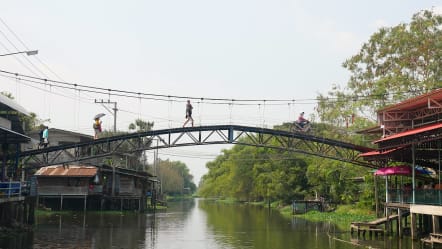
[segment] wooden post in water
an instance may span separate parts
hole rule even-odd
[[[116,175],[115,170],[115,166],[113,162],[111,162],[112,166],[112,183],[111,196],[114,197],[115,195],[115,186],[116,182],[115,179]]]
[[[399,237],[402,238],[402,232],[403,228],[402,225],[402,211],[399,207],[397,211],[398,212],[398,216],[397,221],[398,225],[397,232]]]
[[[419,229],[418,227],[419,230],[418,230],[420,233],[423,232],[423,226],[424,228],[423,224],[423,220],[424,216],[423,218],[424,215],[422,214],[418,214],[418,225]]]
[[[376,213],[376,217],[379,218],[379,206],[378,191],[377,180],[377,176],[374,176],[374,185],[375,201]]]
[[[29,200],[29,212],[28,221],[27,223],[31,225],[35,224],[35,206],[36,206],[38,202],[38,198],[32,197],[30,197]]]
[[[389,235],[390,229],[389,211],[387,204],[386,202],[385,205],[384,211],[386,220],[385,223],[385,230],[387,235]]]
[[[439,233],[439,228],[440,230],[439,223],[439,217],[440,216],[432,215],[432,225],[433,223],[432,232],[435,233]]]

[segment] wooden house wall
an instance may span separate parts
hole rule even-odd
[[[120,176],[120,183],[119,190],[120,190],[119,194],[122,195],[140,196],[142,192],[141,185],[142,184],[136,184],[139,183],[135,181],[137,181],[136,178],[128,176]]]
[[[132,176],[122,175],[120,175],[116,174],[115,179],[115,194],[117,195],[130,196],[141,196],[143,192],[143,187],[142,180]],[[112,192],[112,174],[107,172],[105,173],[103,178],[105,179],[103,182],[103,193],[106,194],[111,194]]]
[[[89,183],[90,182],[89,178],[69,177],[60,177],[42,178],[37,178],[38,184],[38,195],[88,195]]]

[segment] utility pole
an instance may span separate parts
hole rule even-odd
[[[116,127],[117,113],[118,109],[117,108],[117,102],[113,102],[109,100],[107,100],[107,102],[102,99],[100,101],[95,99],[95,103],[102,104],[104,108],[114,116],[114,134],[117,130]],[[111,110],[107,107],[105,106],[105,104],[112,104],[115,106],[112,108],[113,112],[112,114]]]

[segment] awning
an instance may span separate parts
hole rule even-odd
[[[377,169],[379,170],[375,171],[374,175],[379,175],[383,176],[390,175],[410,175],[412,174],[412,170],[410,166],[406,165],[402,165],[398,166],[388,167]]]
[[[31,140],[31,138],[25,135],[3,127],[0,127],[0,143],[13,144],[25,143]]]
[[[412,175],[412,170],[411,166],[405,165],[401,165],[397,166],[394,166],[381,168],[375,171],[374,175],[380,176],[379,175],[383,176],[390,175]],[[429,170],[421,166],[416,166],[415,169],[415,173],[418,174],[426,174],[428,175],[433,173]]]
[[[427,126],[414,129],[399,133],[386,137],[376,141],[373,142],[376,143],[377,143],[386,141],[403,137],[414,135],[428,131],[434,130],[442,128],[442,123],[437,123],[439,124],[434,124]]]

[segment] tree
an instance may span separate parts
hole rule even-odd
[[[154,122],[147,122],[141,119],[137,119],[133,122],[135,123],[131,123],[128,128],[130,129],[128,130],[136,130],[136,132],[150,131],[154,125]]]
[[[143,137],[144,138],[139,138],[129,139],[122,143],[114,154],[111,160],[113,164],[120,166],[126,166],[129,168],[136,170],[145,170],[146,163],[147,159],[145,154],[143,150],[129,151],[130,146],[139,145],[145,147],[149,147],[152,141]],[[150,131],[153,127],[154,123],[152,122],[145,121],[141,119],[137,119],[129,125],[129,130],[136,130],[136,132],[141,132]],[[128,134],[128,132],[123,131],[119,131],[115,132],[110,130],[104,130],[100,136],[101,137],[108,137]],[[111,163],[110,161],[105,163]]]
[[[181,195],[188,190],[192,193],[194,193],[196,189],[196,185],[192,182],[193,176],[189,172],[189,170],[185,164],[179,161],[161,160],[159,162],[158,175],[161,181],[162,191],[170,195]]]
[[[334,86],[328,95],[319,95],[318,113],[321,119],[336,124],[343,125],[339,121],[344,117],[357,113],[372,116],[375,110],[388,104],[406,99],[432,90],[442,86],[442,15],[426,10],[414,14],[409,24],[403,23],[393,27],[380,29],[370,37],[369,41],[363,44],[359,52],[343,63],[343,67],[350,71],[351,76],[346,87],[342,89],[338,86]]]
[[[239,145],[235,145],[232,149],[224,150],[222,155],[206,165],[209,171],[203,178],[199,191],[200,195],[206,197],[228,197],[243,201],[247,201],[280,200],[286,203],[290,203],[294,199],[303,199],[308,188],[306,174],[305,174],[307,165],[303,159],[298,155],[291,152],[286,152],[268,148]],[[244,140],[251,138],[241,138]]]
[[[346,86],[333,85],[331,90],[326,94],[319,95],[317,112],[321,120],[329,124],[329,128],[322,129],[324,134],[346,125],[350,116],[353,123],[353,130],[364,128],[374,124],[373,119],[376,110],[385,106],[432,90],[442,86],[442,15],[426,10],[414,14],[409,24],[402,23],[393,27],[382,28],[373,34],[367,42],[363,44],[359,52],[344,62],[342,66],[350,71],[351,75]],[[310,161],[308,175],[309,181],[318,192],[324,193],[332,199],[347,202],[355,200],[354,192],[361,191],[360,199],[368,206],[372,205],[369,201],[373,189],[372,181],[368,181],[363,185],[357,186],[348,180],[358,176],[369,175],[366,170],[358,170],[354,167],[332,163],[324,164],[318,161],[314,163]],[[343,138],[352,143],[364,145],[363,138],[355,136],[343,136]]]

